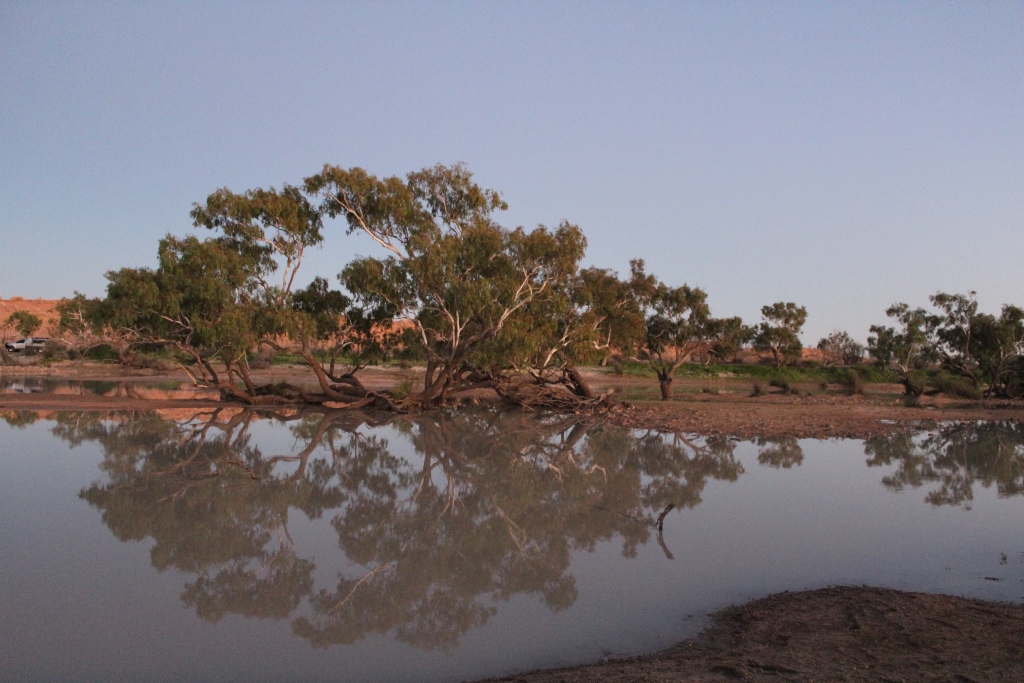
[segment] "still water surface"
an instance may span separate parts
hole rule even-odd
[[[358,418],[350,414],[260,415],[238,409],[199,413],[6,413],[0,431],[0,680],[456,681],[655,650],[698,632],[709,612],[771,592],[860,583],[1024,603],[1024,428],[1017,424],[949,425],[915,435],[868,440],[709,439],[480,411],[401,418]],[[655,519],[672,504],[659,535]]]

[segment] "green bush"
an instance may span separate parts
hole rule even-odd
[[[978,400],[982,398],[982,393],[979,387],[968,379],[941,372],[935,375],[931,381],[932,386],[938,391],[955,397],[967,399]]]
[[[412,391],[413,384],[412,380],[407,378],[403,380],[392,389],[392,398],[397,401],[402,401],[410,395]]]
[[[847,370],[843,379],[843,384],[851,395],[863,395],[864,391],[864,382],[860,372],[854,369]]]
[[[48,361],[68,360],[69,356],[69,348],[58,341],[50,340],[45,345],[42,351],[43,358]]]
[[[120,360],[117,351],[111,346],[107,344],[102,344],[88,349],[82,354],[85,359],[93,361],[108,362],[117,362]]]

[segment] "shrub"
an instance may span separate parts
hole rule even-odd
[[[67,360],[69,357],[69,348],[63,344],[59,342],[51,340],[46,343],[42,351],[43,358],[51,361],[62,360]]]
[[[170,369],[170,366],[160,358],[147,354],[137,354],[131,358],[131,366],[135,368],[144,369],[149,369],[162,372]]]
[[[259,350],[256,356],[249,360],[249,368],[255,370],[262,370],[270,368],[273,364],[273,360],[275,354],[273,350],[266,348]]]
[[[89,360],[98,361],[111,361],[118,362],[120,359],[116,350],[110,345],[106,344],[102,344],[88,349],[83,353],[83,357]]]
[[[844,377],[843,383],[850,395],[863,395],[864,391],[864,382],[860,373],[855,370],[849,370]]]
[[[958,377],[944,373],[939,373],[932,380],[932,385],[940,392],[953,396],[966,399],[972,399],[976,400],[982,397],[981,391],[976,385],[966,378]]]
[[[764,395],[765,393],[763,385],[761,382],[755,381],[752,386],[752,391],[751,396],[755,397],[759,397]]]
[[[405,378],[392,389],[392,396],[394,400],[401,401],[407,398],[411,394],[413,383],[411,379]]]

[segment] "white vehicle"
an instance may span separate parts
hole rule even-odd
[[[49,337],[27,337],[11,342],[5,343],[6,349],[11,352],[18,352],[27,349],[43,349],[49,340]]]

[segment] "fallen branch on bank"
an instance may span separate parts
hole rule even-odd
[[[594,397],[581,396],[560,383],[538,383],[530,381],[522,381],[495,385],[494,389],[502,400],[526,409],[539,410],[548,410],[564,412],[591,412],[607,408],[612,402],[611,397],[613,392],[609,391]]]

